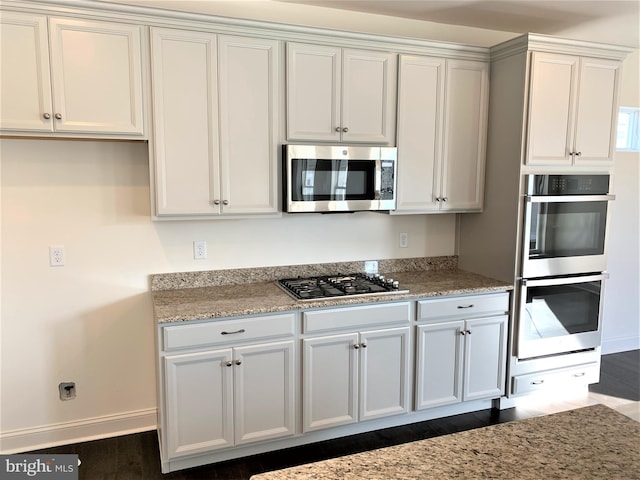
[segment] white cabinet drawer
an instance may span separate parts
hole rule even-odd
[[[391,304],[386,304],[343,308],[331,309],[303,313],[303,333],[325,332],[340,329],[359,327],[366,328],[379,325],[394,323],[409,322],[410,318],[410,303],[395,303]]]
[[[213,321],[204,323],[163,327],[163,344],[164,350],[195,347],[225,343],[236,343],[251,340],[291,336],[295,333],[294,323],[295,315],[291,313],[279,315],[263,316],[225,321]]]
[[[503,314],[509,311],[509,293],[505,292],[504,293],[490,294],[472,295],[460,297],[423,300],[418,302],[418,320],[434,319],[439,320],[451,318],[474,318],[479,316],[483,316],[497,314]]]
[[[517,376],[513,378],[513,383],[512,394],[523,394],[550,388],[566,388],[578,385],[595,383],[599,381],[599,364],[595,362],[562,369],[552,370]]]

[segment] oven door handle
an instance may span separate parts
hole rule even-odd
[[[556,195],[552,196],[538,195],[526,195],[526,201],[530,203],[548,203],[571,202],[584,202],[607,201],[615,200],[615,195]]]
[[[548,279],[522,279],[522,285],[528,287],[550,286],[559,285],[563,285],[604,280],[609,278],[609,274],[606,272],[602,272],[601,274],[581,276],[576,276]]]

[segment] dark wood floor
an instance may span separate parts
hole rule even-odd
[[[501,410],[487,410],[377,431],[254,456],[161,475],[157,440],[155,431],[57,447],[30,453],[63,453],[78,454],[82,464],[79,470],[79,479],[84,480],[153,480],[157,479],[174,480],[205,480],[246,480],[253,474],[364,451],[525,418],[516,408]],[[600,383],[591,387],[594,392],[640,401],[640,350],[635,350],[603,356]]]

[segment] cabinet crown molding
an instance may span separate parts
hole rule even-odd
[[[528,51],[538,51],[543,52],[567,54],[615,60],[624,60],[628,54],[634,50],[630,47],[563,38],[540,34],[532,33],[528,33],[494,46],[490,48],[491,61],[497,60],[520,53]]]
[[[259,37],[259,38],[322,44],[342,47],[384,50],[396,53],[418,54],[439,57],[485,61],[489,61],[489,48],[457,43],[369,33],[362,33],[265,21],[226,17],[204,14],[169,10],[158,8],[111,3],[106,1],[86,0],[0,0],[0,10],[10,10],[71,17],[86,18],[157,27],[187,29],[217,33]]]

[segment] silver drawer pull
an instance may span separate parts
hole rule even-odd
[[[245,332],[245,329],[241,329],[239,330],[230,332],[224,331],[221,332],[222,335],[229,335],[243,333]]]
[[[581,377],[585,375],[585,372],[578,372],[580,373],[576,373],[572,376],[577,377]]]
[[[459,309],[464,309],[473,308],[474,306],[474,304],[471,304],[467,305],[460,305],[456,307]]]
[[[536,380],[531,382],[532,385],[540,385],[544,383],[544,380]]]

